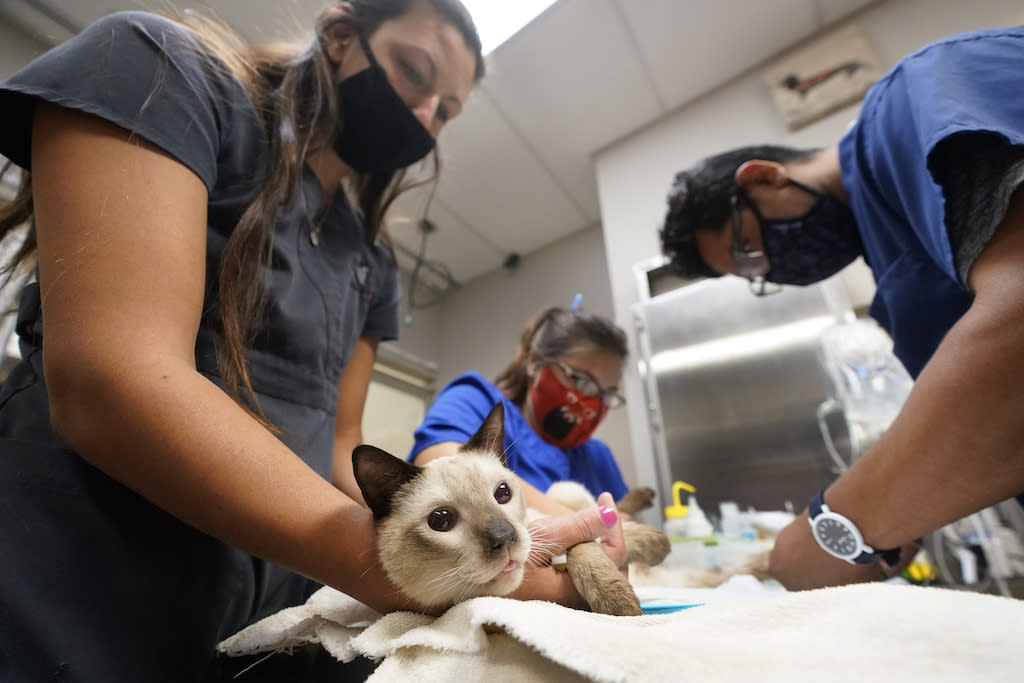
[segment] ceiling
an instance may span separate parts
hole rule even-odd
[[[428,216],[437,229],[425,237],[427,268],[419,269],[426,283],[441,287],[447,278],[461,285],[530,253],[601,222],[593,158],[598,151],[741,74],[875,0],[560,0],[488,56],[488,76],[472,95],[463,113],[440,137],[444,170]],[[0,17],[54,45],[99,17],[114,10],[162,7],[210,7],[247,39],[258,41],[303,36],[324,0],[0,0]],[[409,194],[398,206],[391,232],[404,268],[410,269],[421,246],[419,219],[426,203],[424,193]]]

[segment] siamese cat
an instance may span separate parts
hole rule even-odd
[[[504,406],[498,402],[475,435],[454,454],[436,459],[420,468],[373,446],[361,445],[353,451],[354,476],[376,521],[378,553],[382,565],[392,582],[407,595],[426,606],[450,605],[474,597],[507,595],[519,587],[533,550],[539,556],[544,549],[546,539],[531,537],[527,524],[540,514],[528,509],[515,475],[506,466],[504,454]],[[594,612],[618,615],[641,615],[640,603],[628,581],[596,541],[579,544],[566,552],[565,567],[579,593]],[[658,565],[670,551],[670,541],[660,530],[632,522],[624,522],[628,562]],[[649,503],[653,491],[641,489],[624,503],[633,511]],[[593,504],[593,498],[578,484],[567,487],[576,495],[582,490],[584,504]]]

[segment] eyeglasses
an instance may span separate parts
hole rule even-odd
[[[732,238],[731,255],[738,274],[749,281],[750,291],[756,296],[762,297],[768,295],[777,293],[782,290],[780,285],[767,281],[764,276],[770,271],[771,265],[767,255],[761,250],[751,250],[743,244],[742,235],[742,209],[741,204],[743,200],[738,190],[731,196],[732,228]],[[751,205],[752,210],[760,221],[760,216],[755,208]]]
[[[614,390],[607,390],[601,387],[594,377],[585,371],[576,370],[562,362],[554,359],[549,359],[547,363],[557,366],[568,378],[575,389],[584,395],[590,397],[600,396],[601,400],[608,409],[613,409],[624,405],[625,399],[621,394]]]

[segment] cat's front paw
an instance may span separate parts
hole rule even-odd
[[[671,553],[671,542],[668,536],[659,529],[635,522],[624,522],[623,530],[627,551],[627,562],[635,562],[653,566],[660,564]]]
[[[615,564],[605,553],[597,542],[588,542],[570,548],[567,557],[567,570],[577,590],[587,603],[593,612],[618,616],[638,616],[642,614],[640,603],[630,583]]]

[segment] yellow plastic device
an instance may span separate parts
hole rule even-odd
[[[695,487],[684,481],[677,481],[673,483],[672,494],[672,499],[673,505],[664,507],[664,514],[666,519],[680,519],[686,517],[689,511],[688,505],[682,504],[681,491],[685,490],[691,494],[695,493]]]

